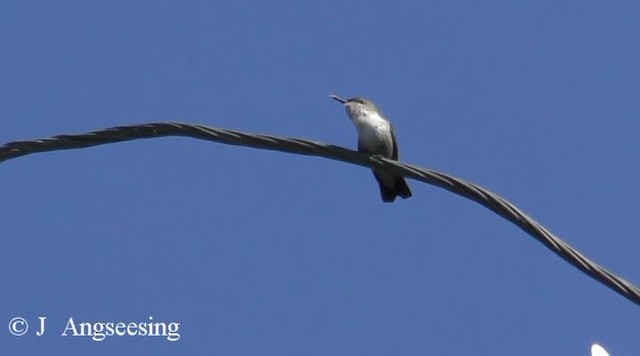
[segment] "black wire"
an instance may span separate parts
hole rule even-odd
[[[227,144],[279,151],[297,154],[322,157],[398,174],[439,187],[479,203],[519,227],[566,261],[591,277],[634,303],[640,305],[640,290],[629,282],[615,275],[587,258],[510,203],[499,196],[472,183],[438,172],[375,156],[370,156],[337,146],[308,140],[247,133],[243,132],[182,123],[150,123],[139,125],[115,127],[78,135],[62,135],[31,141],[10,142],[0,148],[0,162],[34,153],[70,149],[75,149],[131,140],[170,136],[184,136]]]

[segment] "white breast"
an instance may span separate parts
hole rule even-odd
[[[360,111],[351,117],[359,135],[358,140],[358,146],[359,150],[364,150],[370,153],[375,153],[383,155],[387,157],[392,157],[393,153],[393,143],[390,123],[381,117],[377,112],[367,111]]]
[[[383,119],[378,113],[364,112],[354,115],[353,122],[361,137],[366,140],[380,140],[384,138],[391,137],[389,122]]]

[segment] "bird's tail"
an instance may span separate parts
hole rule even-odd
[[[413,195],[405,179],[401,176],[397,176],[395,181],[396,185],[396,194],[402,198],[405,199],[409,198]]]
[[[382,201],[386,203],[390,203],[394,201],[397,196],[399,196],[404,199],[406,199],[412,196],[412,194],[403,176],[397,176],[393,177],[392,184],[389,184],[389,176],[385,181],[379,173],[374,171],[374,174],[379,184]]]

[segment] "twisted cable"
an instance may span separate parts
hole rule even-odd
[[[83,134],[71,135],[62,135],[31,141],[20,141],[8,143],[0,147],[0,163],[12,159],[34,153],[70,149],[75,149],[131,140],[171,136],[184,136],[226,144],[272,150],[296,154],[321,157],[354,164],[401,175],[439,187],[478,203],[519,227],[560,257],[587,275],[631,301],[640,305],[640,289],[629,282],[619,277],[593,262],[500,196],[474,184],[439,172],[387,159],[377,155],[370,156],[338,146],[302,139],[248,133],[185,123],[168,122],[115,127]]]

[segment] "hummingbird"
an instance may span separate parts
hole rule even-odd
[[[362,153],[373,154],[377,154],[389,159],[398,160],[399,155],[397,141],[394,129],[391,124],[373,102],[365,98],[359,97],[351,98],[346,100],[334,94],[330,94],[331,98],[343,104],[349,117],[355,126],[358,132],[358,151]],[[406,199],[413,196],[403,176],[374,170],[372,171],[379,185],[382,200],[386,203],[390,203],[394,201],[397,196]]]

